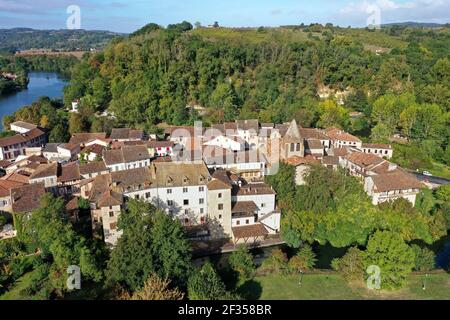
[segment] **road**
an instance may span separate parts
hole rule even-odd
[[[432,177],[426,176],[422,174],[414,172],[411,172],[421,181],[428,182],[433,184],[442,185],[449,185],[450,183],[450,179],[448,179],[440,177]]]

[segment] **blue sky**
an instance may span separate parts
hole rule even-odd
[[[224,26],[277,26],[281,25],[317,22],[322,23],[329,22],[343,26],[365,26],[370,15],[366,9],[374,4],[380,9],[381,23],[409,21],[446,23],[450,22],[450,0],[264,0],[127,0],[0,0],[0,28],[23,27],[29,27],[41,29],[60,29],[65,28],[68,15],[65,11],[69,5],[78,5],[81,9],[81,28],[86,29],[109,30],[119,32],[131,32],[149,22],[155,22],[162,25],[188,20],[193,23],[199,20],[204,26],[217,21]]]

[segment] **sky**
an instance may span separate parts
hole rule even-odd
[[[445,23],[450,23],[450,0],[261,0],[0,0],[0,28],[27,27],[39,29],[62,29],[67,28],[66,22],[70,16],[67,12],[68,6],[77,5],[80,9],[81,29],[96,30],[107,30],[126,33],[132,32],[150,22],[154,22],[164,26],[186,20],[192,23],[199,22],[203,25],[208,25],[218,21],[221,26],[236,27],[276,26],[318,22],[324,24],[328,22],[345,27],[349,26],[366,27],[371,18],[378,16],[381,23],[403,22],[407,21]]]

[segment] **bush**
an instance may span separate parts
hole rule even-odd
[[[347,280],[359,280],[363,279],[364,269],[363,252],[355,247],[351,247],[347,252],[341,259],[334,259],[332,262],[332,267]]]
[[[289,270],[294,273],[303,272],[314,268],[315,264],[317,261],[316,256],[312,249],[309,245],[305,245],[298,251],[297,255],[291,258],[288,265],[289,266]]]
[[[265,273],[268,272],[278,274],[284,274],[288,273],[289,270],[288,265],[288,259],[286,254],[280,249],[274,249],[271,253],[269,257],[265,260],[264,261],[260,268],[260,271]]]
[[[425,247],[423,248],[417,245],[412,245],[411,248],[413,249],[415,256],[415,265],[413,270],[416,271],[424,272],[431,271],[435,266],[435,255],[433,251]]]
[[[237,248],[237,250],[232,253],[229,259],[229,263],[233,271],[237,272],[239,276],[239,281],[244,281],[250,279],[253,275],[255,268],[253,260],[253,257],[245,245],[242,245]]]

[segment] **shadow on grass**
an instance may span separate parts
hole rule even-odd
[[[259,300],[262,294],[262,288],[261,284],[253,279],[247,281],[243,284],[237,289],[237,294],[238,292],[239,296],[246,300]]]

